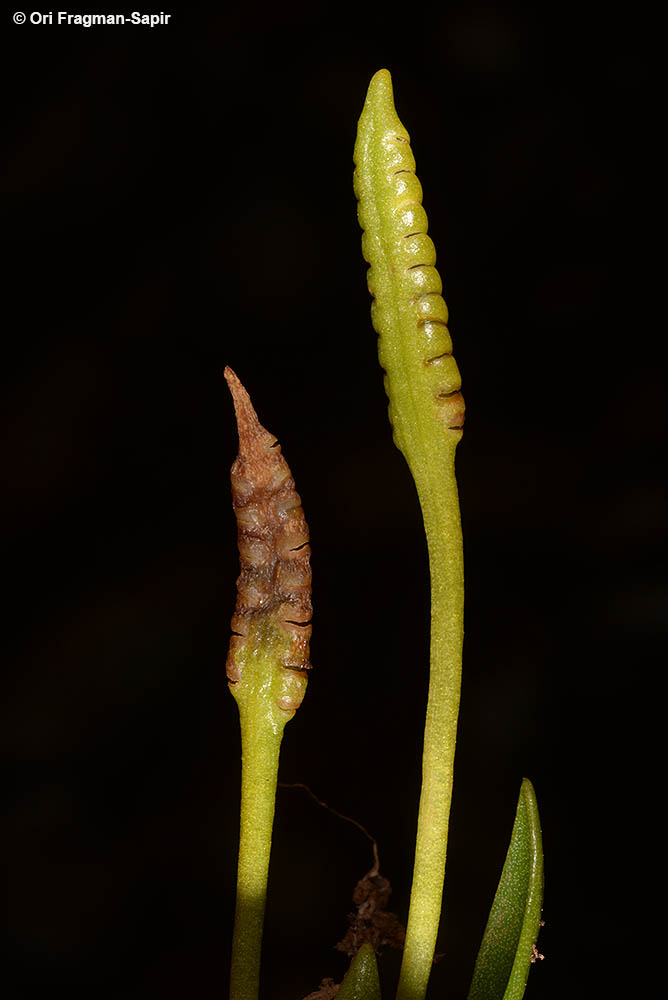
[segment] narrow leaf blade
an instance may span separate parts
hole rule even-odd
[[[476,962],[468,1000],[522,1000],[532,960],[535,956],[535,945],[540,926],[543,894],[543,859],[540,823],[535,793],[530,780],[523,780],[508,852]]]
[[[381,1000],[380,985],[375,952],[369,943],[364,943],[353,959],[339,990],[337,994],[337,1000]]]

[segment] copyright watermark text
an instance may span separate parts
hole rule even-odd
[[[35,25],[64,25],[86,27],[117,25],[146,26],[152,28],[168,24],[173,16],[164,12],[154,13],[145,13],[134,11],[128,14],[103,14],[73,13],[62,11],[38,12],[34,11],[27,14],[21,11],[16,11],[13,15],[13,22],[18,25],[28,23]]]

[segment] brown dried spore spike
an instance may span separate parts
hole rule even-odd
[[[309,532],[294,481],[276,438],[260,424],[247,392],[235,373],[228,366],[224,373],[233,398],[239,436],[239,453],[231,468],[232,499],[237,521],[241,572],[237,582],[237,602],[231,625],[233,635],[227,662],[228,679],[234,684],[240,678],[234,654],[251,633],[261,634],[264,625],[276,624],[290,641],[282,665],[289,670],[310,670],[309,651],[312,612]]]

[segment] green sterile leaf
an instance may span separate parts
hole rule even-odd
[[[530,967],[536,955],[535,945],[540,926],[543,892],[543,860],[541,830],[535,793],[530,780],[523,779],[509,848],[476,963],[468,1000],[519,1000],[523,997]]]
[[[369,943],[364,943],[353,959],[339,990],[337,994],[337,1000],[381,1000],[380,985],[375,952]]]

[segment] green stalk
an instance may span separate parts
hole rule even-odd
[[[237,878],[237,889],[230,982],[230,995],[233,1000],[254,1000],[258,997],[262,938],[274,814],[275,792],[282,734],[258,740],[252,726],[242,724],[242,781],[240,827],[240,842]]]
[[[461,653],[463,634],[463,556],[458,497],[454,469],[455,449],[462,436],[464,411],[460,376],[452,354],[452,344],[446,324],[448,317],[433,244],[427,233],[428,224],[407,132],[395,112],[390,72],[382,70],[373,76],[359,124],[355,155],[355,183],[364,257],[371,264],[367,281],[373,298],[372,320],[379,337],[379,358],[384,370],[395,442],[405,456],[416,484],[423,515],[428,546],[431,578],[431,633],[430,678],[423,753],[423,775],[409,916],[397,1000],[423,1000],[429,979],[441,913],[461,676]]]
[[[457,723],[461,680],[461,653],[463,637],[463,553],[454,466],[452,461],[440,469],[437,476],[415,476],[427,535],[431,578],[431,635],[429,691],[424,734],[422,779],[412,888],[405,947],[397,996],[398,1000],[421,1000],[425,995],[432,964],[441,913],[453,777]]]
[[[275,804],[275,795],[281,743],[285,721],[276,720],[270,683],[262,682],[275,672],[275,657],[260,652],[257,643],[258,655],[245,666],[253,678],[242,693],[232,689],[239,704],[242,748],[242,771],[239,851],[237,877],[237,894],[232,949],[230,984],[230,1000],[258,1000],[262,938]]]

